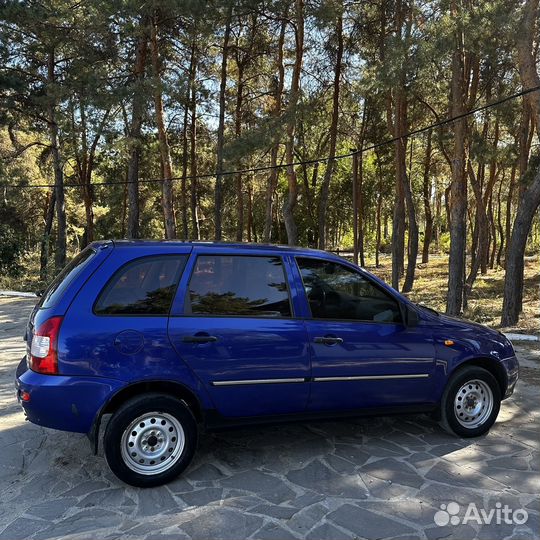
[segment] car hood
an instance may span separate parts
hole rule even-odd
[[[472,329],[495,336],[499,336],[502,334],[500,332],[489,327],[485,325],[478,323],[462,318],[447,315],[443,314],[439,314],[440,323],[455,326],[465,329]]]

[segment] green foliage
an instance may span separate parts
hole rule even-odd
[[[59,133],[59,149],[66,187],[68,250],[73,253],[85,246],[88,236],[88,208],[83,202],[88,181],[95,239],[126,236],[129,206],[125,181],[134,141],[131,136],[134,96],[143,96],[142,135],[136,143],[140,151],[139,186],[141,237],[164,237],[161,185],[162,167],[157,134],[154,94],[157,87],[161,91],[174,174],[175,209],[179,232],[184,205],[192,234],[190,198],[195,197],[202,239],[213,239],[214,200],[220,71],[226,13],[233,6],[225,98],[224,160],[227,170],[264,167],[277,147],[277,164],[284,164],[287,129],[294,117],[294,160],[310,162],[295,167],[299,194],[294,211],[300,243],[315,246],[318,240],[317,215],[326,163],[311,162],[328,154],[333,74],[336,53],[335,19],[343,14],[345,47],[340,92],[337,154],[348,154],[352,148],[368,147],[394,136],[390,124],[397,88],[407,95],[407,130],[415,130],[448,116],[452,57],[456,27],[464,31],[469,64],[478,64],[476,93],[469,106],[476,106],[520,90],[515,61],[515,35],[520,3],[503,0],[475,2],[471,9],[461,2],[460,17],[452,17],[450,0],[409,3],[384,1],[345,3],[338,0],[306,0],[304,50],[298,106],[291,107],[290,85],[296,50],[294,3],[277,0],[212,1],[208,2],[158,0],[148,3],[140,0],[73,2],[50,0],[40,3],[12,0],[0,3],[0,186],[31,186],[54,183],[48,108],[53,105]],[[494,231],[489,234],[500,244],[514,218],[520,182],[527,186],[530,177],[516,178],[510,190],[510,179],[519,157],[522,126],[522,100],[515,100],[467,119],[467,156],[485,186],[493,165],[495,180],[490,203]],[[39,254],[45,246],[52,252],[56,235],[56,220],[48,240],[42,243],[47,209],[53,191],[49,188],[15,189],[2,189],[0,233],[0,263],[3,273],[31,273],[36,282],[39,278]],[[362,216],[365,250],[373,256],[379,234],[381,252],[389,253],[396,188],[393,143],[366,151],[362,157]],[[431,163],[428,173],[428,199],[440,251],[449,252],[446,190],[450,184],[453,126],[433,130]],[[353,248],[352,159],[338,160],[331,179],[327,223],[328,248]],[[242,175],[243,239],[262,240],[270,171],[260,170]],[[412,190],[422,240],[426,224],[424,190],[427,135],[423,134],[406,139],[407,174]],[[159,26],[159,78],[153,70],[149,47],[143,77],[133,77],[135,53],[139,38],[149,33],[152,16]],[[223,238],[236,239],[239,215],[237,175],[224,176]],[[287,242],[281,210],[290,190],[287,172],[283,167],[277,173],[277,190],[273,197],[272,241]],[[277,102],[279,35],[285,29],[283,49],[284,88]],[[475,196],[469,189],[468,246],[473,246]],[[195,163],[190,159],[192,99],[195,103]],[[529,252],[539,247],[540,225],[534,220]],[[189,175],[193,166],[201,176],[193,190]],[[54,61],[54,81],[48,76],[49,59]],[[196,78],[189,78],[193,58]],[[183,192],[181,176],[187,174]],[[403,18],[395,11],[401,5]],[[511,202],[507,216],[506,198]]]

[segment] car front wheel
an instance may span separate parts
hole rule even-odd
[[[110,468],[117,477],[128,484],[139,487],[151,487],[164,484],[174,479],[188,466],[195,452],[197,441],[197,425],[192,413],[184,403],[170,396],[159,394],[147,394],[128,401],[114,413],[107,426],[104,439],[105,457]]]
[[[457,371],[450,380],[444,393],[441,403],[441,425],[448,431],[462,437],[474,437],[486,434],[495,422],[499,412],[501,399],[501,392],[498,382],[490,372],[477,366],[467,366]]]

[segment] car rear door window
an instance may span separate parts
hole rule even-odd
[[[297,263],[300,271],[313,319],[322,319],[354,320],[368,322],[401,322],[401,315],[398,302],[391,296],[361,274],[343,265],[321,259],[303,258],[297,258]]]
[[[168,255],[166,256],[146,257],[132,261],[116,272],[102,291],[97,300],[94,307],[94,312],[99,315],[168,315],[173,297],[188,256],[178,255]]]
[[[185,309],[187,314],[202,315],[258,317],[291,317],[291,309],[288,288],[285,273],[281,259],[276,257],[230,255],[199,255],[190,280]]]

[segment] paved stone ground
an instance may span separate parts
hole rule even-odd
[[[487,437],[467,441],[447,435],[427,416],[348,420],[247,429],[202,436],[196,460],[182,477],[165,487],[142,490],[123,485],[110,472],[102,456],[92,456],[86,437],[44,429],[25,422],[14,397],[13,372],[25,349],[21,337],[31,305],[31,299],[0,299],[0,539],[110,538],[223,540],[304,538],[311,539],[388,538],[411,539],[540,539],[539,496],[540,351],[537,345],[518,349],[523,374],[515,396],[504,403],[498,422]],[[529,517],[524,525],[507,524],[438,526],[434,522],[435,512],[453,500],[461,505],[460,518],[469,503],[476,503],[478,509],[496,509],[497,503],[527,510]]]

